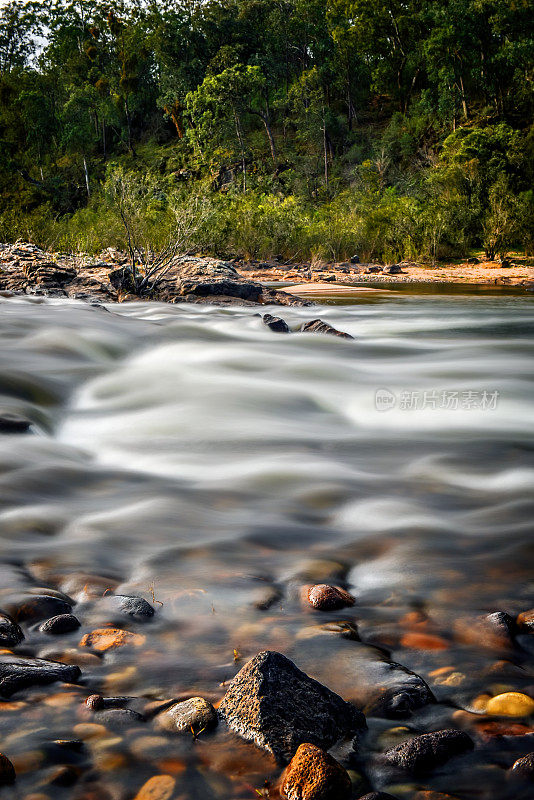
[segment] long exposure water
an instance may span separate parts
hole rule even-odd
[[[278,649],[311,675],[362,708],[393,679],[392,660],[422,675],[440,702],[400,722],[370,718],[361,778],[408,800],[427,787],[465,799],[521,797],[521,790],[511,788],[505,770],[519,756],[534,749],[528,734],[485,739],[478,752],[424,780],[392,785],[372,760],[401,734],[467,724],[474,697],[484,692],[527,691],[534,681],[525,649],[509,652],[470,633],[464,618],[501,609],[514,616],[532,607],[532,521],[534,508],[533,401],[534,305],[529,297],[402,296],[351,305],[282,309],[291,327],[318,316],[354,336],[354,341],[305,333],[275,334],[265,327],[256,309],[134,303],[105,307],[35,298],[0,300],[0,411],[24,414],[34,422],[30,433],[0,437],[0,607],[8,607],[11,596],[50,586],[73,597],[82,628],[60,637],[27,638],[17,652],[81,664],[81,686],[56,685],[29,690],[2,704],[0,723],[1,750],[18,766],[17,788],[4,796],[130,798],[154,774],[171,774],[176,798],[254,798],[277,772],[271,757],[225,731],[197,738],[165,736],[150,726],[92,739],[80,706],[91,691],[134,697],[140,710],[153,700],[201,695],[216,703],[241,664],[261,650]],[[83,634],[107,623],[104,594],[107,587],[153,600],[158,610],[152,622],[120,625],[146,637],[141,645],[95,656],[78,647]],[[356,598],[355,607],[324,615],[303,610],[299,596],[303,584],[325,581],[345,586]],[[50,756],[47,741],[86,738],[86,749],[71,762]],[[76,785],[48,783],[55,765],[73,763],[79,775]],[[348,634],[355,622],[362,642]]]

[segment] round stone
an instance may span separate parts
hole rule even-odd
[[[194,697],[187,700],[180,702],[174,704],[157,716],[156,721],[158,727],[165,730],[178,733],[185,732],[192,733],[196,735],[203,731],[211,729],[217,724],[217,715],[213,706],[202,697]]]
[[[527,695],[517,692],[506,692],[493,697],[489,700],[486,707],[486,713],[490,715],[500,716],[523,717],[527,717],[534,713],[534,700]]]

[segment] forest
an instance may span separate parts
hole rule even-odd
[[[96,253],[109,246],[125,246],[125,218],[140,230],[149,248],[164,248],[170,237],[179,236],[184,249],[227,257],[343,260],[356,253],[369,260],[412,259],[431,261],[462,258],[480,249],[489,259],[502,258],[513,249],[534,254],[534,3],[530,0],[178,0],[114,2],[57,0],[49,3],[7,2],[0,10],[0,241],[28,240],[60,251]]]

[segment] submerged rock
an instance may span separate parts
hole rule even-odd
[[[115,708],[97,710],[94,715],[95,722],[113,730],[118,730],[131,727],[133,725],[141,724],[145,722],[145,718],[137,712],[131,709]]]
[[[340,739],[354,735],[358,729],[366,727],[365,718],[356,708],[297,668],[295,664],[281,654],[273,651],[263,651],[245,665],[232,681],[219,708],[219,716],[238,734],[271,752],[279,761],[286,762],[290,760],[300,744],[309,743],[328,749]]]
[[[39,659],[21,659],[11,656],[0,656],[0,696],[9,697],[19,690],[30,686],[45,685],[56,682],[76,682],[81,674],[79,667],[74,665],[68,665],[56,662]]]
[[[372,699],[364,709],[365,715],[379,718],[394,719],[410,716],[413,711],[435,702],[435,698],[427,683],[417,674],[400,664],[391,661],[387,663],[387,669],[399,682],[394,685],[384,689],[378,696]]]
[[[80,627],[80,622],[73,614],[61,614],[50,618],[40,625],[39,630],[41,632],[51,634],[60,634],[72,632]]]
[[[352,793],[351,779],[345,769],[331,756],[320,748],[312,744],[306,743],[300,745],[286,770],[282,779],[282,796],[290,800],[349,800]]]
[[[113,609],[118,611],[125,615],[133,617],[139,620],[145,620],[150,618],[154,615],[155,611],[152,605],[142,597],[116,594],[118,595],[107,595],[104,599],[104,603]]]
[[[514,777],[521,777],[530,780],[534,780],[534,752],[532,752],[516,760],[511,768],[511,772]]]
[[[103,652],[125,646],[141,646],[146,640],[145,636],[121,629],[113,628],[101,628],[84,635],[79,644],[83,647],[89,647],[98,652]]]
[[[332,611],[347,607],[353,606],[356,600],[351,594],[339,587],[327,584],[318,584],[308,589],[307,594],[307,598],[310,605],[317,610],[326,611]]]
[[[454,729],[446,729],[440,731],[420,735],[406,741],[387,751],[385,755],[387,761],[394,765],[414,774],[424,774],[442,765],[455,756],[463,754],[474,748],[474,744],[471,738],[464,732]]]
[[[290,333],[290,329],[286,322],[282,318],[274,316],[270,314],[265,314],[262,319],[264,324],[268,327],[274,332],[283,333]]]
[[[3,614],[0,611],[0,647],[12,647],[21,643],[24,639],[24,635],[21,628],[8,616]]]
[[[12,434],[15,433],[24,433],[28,431],[32,423],[27,419],[16,414],[6,413],[0,413],[0,433]]]
[[[211,729],[216,726],[218,720],[216,711],[212,705],[202,697],[194,697],[189,699],[172,705],[156,717],[156,726],[164,730],[172,732],[182,732],[193,733],[197,735],[202,731]]]
[[[14,783],[16,779],[16,775],[15,770],[11,762],[4,754],[0,753],[0,785],[8,785]]]
[[[505,692],[489,699],[486,706],[486,713],[490,715],[500,716],[521,717],[526,717],[534,714],[534,699],[525,694],[518,692]]]
[[[308,332],[332,335],[342,338],[353,340],[355,338],[348,333],[339,331],[327,323],[320,319],[315,319],[301,325],[300,330],[302,332]]]
[[[72,606],[65,600],[53,595],[35,595],[29,594],[26,596],[18,598],[11,601],[8,606],[15,620],[19,622],[37,622],[57,615],[70,614]]]

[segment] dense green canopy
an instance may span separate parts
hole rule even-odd
[[[145,213],[154,213],[154,196],[163,207],[202,193],[211,210],[211,235],[206,230],[195,244],[215,252],[242,251],[254,256],[274,254],[343,257],[356,249],[376,257],[458,255],[473,246],[484,246],[491,256],[514,246],[533,249],[534,195],[534,0],[180,0],[113,2],[56,0],[47,4],[11,2],[0,8],[0,240],[23,236],[74,248],[79,231],[93,231],[87,245],[95,248],[114,243],[113,208],[106,189],[116,168],[150,182]]]

